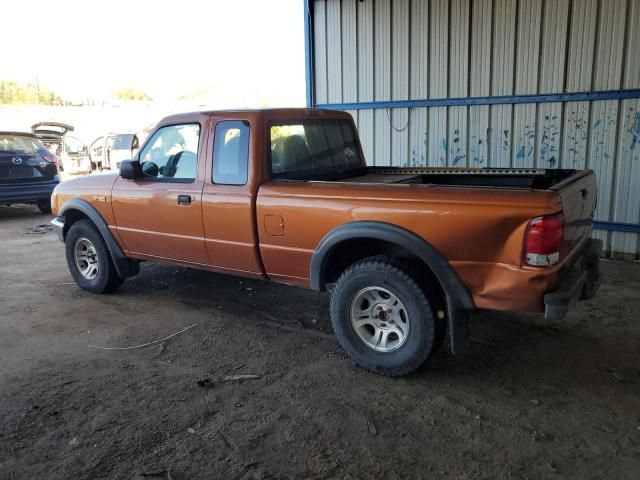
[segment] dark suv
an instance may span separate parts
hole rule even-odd
[[[31,133],[15,132],[0,132],[0,205],[10,205],[16,203],[23,203],[36,204],[42,213],[51,213],[50,199],[53,190],[59,182],[57,166],[57,157],[47,149],[39,138]]]

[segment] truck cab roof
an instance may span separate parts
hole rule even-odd
[[[310,108],[266,108],[264,109],[253,109],[217,110],[199,111],[169,115],[160,121],[157,125],[162,125],[196,120],[200,117],[222,117],[232,119],[262,120],[279,119],[298,119],[314,117],[316,118],[337,119],[352,119],[351,115],[345,112],[330,110]]]

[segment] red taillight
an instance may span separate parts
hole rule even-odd
[[[558,262],[563,241],[564,233],[564,218],[561,212],[560,214],[538,217],[531,220],[528,225],[525,233],[524,256],[525,263],[532,266],[547,266],[555,264]]]

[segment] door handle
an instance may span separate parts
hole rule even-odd
[[[177,200],[179,205],[190,205],[192,201],[192,199],[191,195],[186,195],[180,194],[182,195],[178,195],[178,199]]]

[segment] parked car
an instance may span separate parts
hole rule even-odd
[[[57,122],[42,122],[32,125],[32,131],[43,143],[49,150],[57,156],[59,170],[64,171],[70,174],[86,174],[92,172],[92,166],[87,146],[81,140],[74,136],[67,134],[75,130],[73,126]]]
[[[338,341],[357,364],[373,372],[393,376],[404,375],[418,368],[443,342],[448,329],[453,353],[465,348],[469,314],[478,309],[544,312],[547,319],[562,319],[576,300],[592,298],[598,289],[601,242],[590,238],[596,199],[596,177],[592,170],[546,169],[485,169],[368,167],[350,114],[308,108],[258,111],[193,113],[170,116],[160,122],[133,161],[123,161],[118,173],[81,178],[60,184],[53,193],[54,227],[65,244],[67,263],[73,278],[81,288],[98,293],[114,291],[126,278],[136,275],[141,261],[167,261],[186,266],[331,291],[330,319]]]
[[[109,169],[109,157],[108,153],[112,146],[116,136],[112,134],[108,134],[96,138],[89,146],[89,151],[92,164],[94,170],[99,170]]]
[[[102,170],[109,169],[118,169],[122,160],[130,159],[137,151],[139,144],[137,135],[133,133],[121,133],[119,134],[107,134],[96,139],[91,144],[89,149],[94,169]]]
[[[17,203],[36,204],[42,213],[51,213],[51,205],[50,201],[53,190],[59,182],[57,167],[57,158],[45,146],[40,139],[31,133],[19,132],[0,132],[0,204],[7,205]]]

